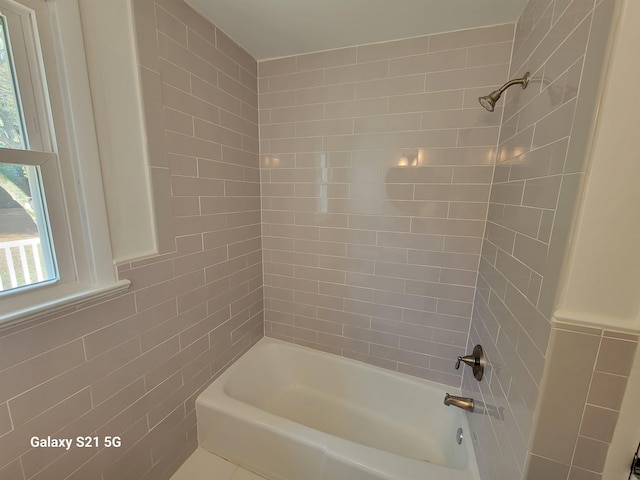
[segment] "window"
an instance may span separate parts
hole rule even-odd
[[[127,287],[129,282],[117,283],[111,253],[102,186],[77,0],[46,2],[42,0],[0,0],[0,303],[0,323],[18,320]]]
[[[38,123],[25,123],[25,118],[37,120],[38,114],[33,109],[39,102],[41,112],[45,103],[44,99],[31,97],[23,106],[19,86],[23,85],[27,95],[34,90],[27,88],[34,84],[29,66],[35,64],[36,57],[28,58],[29,52],[21,42],[16,50],[17,61],[13,52],[11,37],[16,37],[19,43],[29,32],[15,14],[5,7],[0,13],[0,148],[5,149],[0,159],[0,295],[17,288],[59,279],[51,240],[49,220],[42,190],[41,173],[41,163],[51,157],[52,147],[39,133]],[[32,150],[31,144],[48,149],[49,153]],[[25,107],[32,110],[25,113]]]

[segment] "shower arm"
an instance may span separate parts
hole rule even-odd
[[[529,76],[528,71],[526,75],[521,78],[511,80],[506,83],[501,87],[499,89],[500,94],[501,94],[510,87],[514,85],[522,84],[524,89],[527,85],[529,81]]]

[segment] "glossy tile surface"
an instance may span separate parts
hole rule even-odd
[[[465,99],[506,80],[513,30],[505,25],[267,61],[259,63],[261,163],[267,335],[323,349],[451,385],[460,385],[460,374],[452,368],[454,359],[463,353],[468,330],[501,114],[489,114],[477,104],[465,105]]]
[[[551,321],[561,268],[586,167],[586,148],[596,109],[599,76],[604,63],[602,47],[610,30],[613,2],[604,1],[598,4],[592,0],[529,0],[517,24],[510,66],[510,78],[518,77],[529,71],[532,76],[527,89],[511,87],[499,103],[504,109],[498,142],[497,159],[489,201],[468,349],[481,342],[491,365],[489,383],[477,385],[471,376],[464,375],[463,388],[469,395],[482,398],[485,403],[503,408],[504,418],[470,415],[470,423],[477,436],[498,449],[480,448],[479,462],[483,478],[579,478],[584,472],[598,474],[595,464],[585,464],[586,453],[572,464],[579,436],[585,435],[580,452],[589,451],[591,435],[609,438],[612,415],[585,405],[588,397],[599,404],[618,407],[633,345],[624,345],[614,354],[600,331],[591,336],[583,332],[557,333],[559,343],[573,337],[575,345],[588,344],[583,373],[578,375],[561,359],[562,351],[550,351]],[[571,407],[567,409],[554,400],[570,384]],[[596,363],[599,350],[604,356]]]

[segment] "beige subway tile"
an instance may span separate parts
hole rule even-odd
[[[271,140],[271,153],[275,154],[282,153],[316,152],[322,150],[323,147],[322,142],[322,137],[310,137],[308,138],[280,139]]]
[[[368,354],[369,352],[369,343],[356,339],[319,332],[318,335],[318,343],[331,347],[338,348],[352,352]]]
[[[258,106],[258,97],[255,91],[253,91],[240,83],[230,76],[220,71],[218,73],[218,85],[220,89],[224,91],[252,107],[257,108]]]
[[[618,412],[616,411],[603,408],[591,405],[586,405],[580,429],[580,435],[594,439],[610,443],[613,437],[614,430],[618,419]]]
[[[516,236],[513,255],[519,260],[536,272],[540,274],[544,274],[546,264],[548,245],[526,236],[518,234]]]
[[[464,317],[452,315],[442,314],[435,312],[424,312],[405,309],[402,313],[402,322],[409,324],[431,327],[436,328],[441,328],[454,331],[469,332],[470,320],[468,317]]]
[[[359,46],[357,48],[357,58],[358,62],[368,62],[378,60],[419,54],[428,51],[429,39],[428,35],[409,39]]]
[[[156,15],[156,25],[158,30],[170,38],[186,47],[187,45],[187,26],[182,22],[157,5],[155,11]]]
[[[324,77],[326,85],[366,81],[384,78],[388,77],[389,68],[389,64],[387,60],[374,62],[362,63],[337,67],[333,68],[328,68],[324,70]]]
[[[342,335],[342,325],[338,323],[321,320],[320,319],[296,315],[294,318],[294,326],[310,330],[337,335]]]
[[[271,332],[274,336],[287,337],[291,339],[301,340],[305,340],[309,342],[317,342],[318,338],[318,332],[314,330],[309,330],[305,328],[296,327],[288,325],[283,325],[279,323],[271,323]]]
[[[500,163],[506,162],[513,163],[520,163],[520,156],[532,150],[534,130],[534,126],[531,126],[507,138],[503,138],[504,134],[502,131],[499,143],[497,162]]]
[[[452,253],[460,253],[479,254],[482,246],[482,242],[479,238],[467,237],[445,236],[444,251]],[[434,250],[433,248],[428,250]]]
[[[595,440],[581,436],[579,436],[577,442],[573,462],[574,466],[586,469],[595,472],[603,472],[604,464],[608,451],[609,447],[608,443]]]
[[[417,217],[440,218],[446,218],[449,210],[449,206],[448,202],[441,201],[405,200],[390,199],[381,205],[380,209],[380,213],[384,215],[401,215],[405,217]],[[416,248],[421,248],[430,244],[430,243],[417,246]],[[441,247],[434,247],[430,249],[441,249]],[[408,243],[412,243],[410,239]]]
[[[172,197],[171,202],[172,212],[174,217],[187,217],[200,214],[200,199],[197,197]]]
[[[197,157],[213,160],[219,160],[221,157],[221,150],[220,145],[204,140],[172,132],[166,132],[168,152],[186,156]]]
[[[454,285],[458,285],[475,287],[477,272],[462,270],[450,269],[442,268],[440,276],[440,283]]]
[[[220,29],[216,28],[215,33],[216,47],[235,62],[245,69],[254,77],[256,77],[258,73],[257,64],[256,60],[236,43],[221,31]]]
[[[270,77],[269,80],[269,92],[273,92],[293,90],[297,90],[303,88],[315,87],[324,85],[324,72],[309,71],[307,72],[299,72]]]
[[[159,62],[160,78],[163,83],[169,85],[187,93],[191,93],[191,84],[189,72],[178,66],[164,59],[160,59]],[[145,88],[143,85],[143,91]]]
[[[554,400],[566,394],[576,398],[586,398],[600,339],[595,336],[557,330],[554,330],[549,347],[549,365],[557,367],[548,370],[547,379],[540,402],[539,415],[532,447],[534,453],[566,463],[571,462],[582,415],[582,408],[577,408],[572,404],[562,405]],[[579,459],[577,447],[573,463],[577,466],[587,466]],[[592,446],[592,442],[580,441],[580,447],[585,454],[585,447]],[[573,353],[578,349],[583,353],[578,360]],[[562,423],[547,420],[553,418],[564,418]]]
[[[0,465],[6,465],[30,450],[29,440],[33,435],[44,439],[53,432],[58,431],[91,409],[91,398],[88,386],[75,394],[70,396],[54,406],[43,414],[37,414],[35,410],[30,418],[20,427],[16,426],[11,434],[0,437]]]
[[[408,95],[394,96],[389,98],[388,113],[395,113],[435,111],[460,108],[462,107],[463,94],[463,90],[453,90],[449,91],[428,93],[420,93]]]
[[[5,401],[45,382],[52,378],[78,366],[85,361],[84,349],[81,339],[71,342],[44,353],[28,359],[14,366],[1,371],[0,377],[3,387],[0,393],[0,403]],[[0,418],[0,430],[7,425],[11,428],[11,422],[5,423]]]
[[[291,56],[291,57],[280,58],[272,60],[266,60],[258,62],[259,77],[267,77],[275,75],[278,75],[295,72],[296,68],[296,57]]]
[[[451,202],[449,208],[448,217],[451,218],[477,220],[485,220],[487,216],[488,205],[483,203],[455,202]]]
[[[437,72],[427,73],[426,78],[426,92],[433,92],[437,91],[462,89],[484,85],[490,86],[502,84],[507,79],[508,71],[508,64],[497,65],[468,68],[461,70],[452,70],[444,72]]]
[[[390,60],[390,76],[402,76],[464,68],[467,55],[466,49],[458,49],[445,52],[427,53],[406,57],[395,58]]]
[[[213,63],[210,62],[198,55],[203,52],[204,47],[200,45],[201,38],[194,34],[192,38],[197,39],[195,51],[188,49],[161,33],[158,33],[158,49],[160,57],[165,59],[173,63],[179,67],[208,82],[214,84],[216,83],[217,70]],[[202,39],[202,43],[205,43]]]
[[[626,376],[630,373],[633,360],[637,346],[636,342],[622,340],[604,337],[602,340],[595,369],[600,372]]]
[[[355,93],[357,99],[381,97],[389,97],[424,92],[424,75],[413,75],[411,76],[398,77],[387,79],[374,80],[357,83]]]
[[[496,215],[492,215],[492,209],[489,210],[489,218],[497,223],[518,233],[533,238],[537,235],[539,227],[540,219],[543,211],[537,208],[506,205],[500,214],[497,210]]]
[[[476,128],[460,129],[458,133],[458,137],[457,146],[461,147],[480,146],[491,146],[496,144],[498,140],[499,127],[474,127]]]
[[[407,233],[383,232],[378,232],[377,237],[377,244],[383,246],[389,246],[393,247],[417,249],[423,250],[442,251],[444,243],[444,236],[440,235],[427,235]]]
[[[493,170],[492,166],[458,166],[453,168],[453,178],[452,183],[475,184],[489,184],[492,182]]]
[[[324,242],[311,240],[297,239],[296,238],[293,250],[304,253],[338,256],[346,256],[346,251],[347,247],[344,243],[332,242]]]
[[[459,201],[486,202],[489,196],[490,189],[490,185],[466,185],[457,184],[453,185],[416,185],[414,199],[419,200]]]
[[[407,114],[372,116],[363,117],[355,119],[354,128],[354,133],[378,133],[404,131],[420,130],[421,118],[420,113],[409,113]]]
[[[401,336],[416,338],[427,340],[431,340],[433,335],[434,330],[432,327],[384,319],[378,318],[371,318],[371,329],[375,331],[383,332]]]
[[[443,219],[421,218],[415,218],[412,220],[411,233],[432,234],[471,236],[480,237],[484,230],[484,222],[479,220],[456,219],[454,218]]]
[[[217,121],[213,114],[208,113],[207,109],[212,109],[216,106],[238,115],[242,115],[243,111],[243,103],[238,99],[209,82],[200,79],[193,76],[191,78],[191,93],[199,103],[195,105],[205,112],[199,115],[195,115],[205,120],[215,122]]]
[[[506,253],[502,250],[498,250],[495,265],[496,269],[516,287],[523,292],[527,291],[532,273],[531,269],[526,265],[522,263],[516,258]]]
[[[348,228],[363,230],[389,231],[402,232],[409,232],[411,222],[409,218],[384,216],[349,215]]]
[[[325,69],[338,66],[352,64],[356,62],[356,47],[345,48],[313,53],[299,55],[296,57],[296,66],[298,71]]]
[[[329,136],[324,138],[323,147],[325,151],[329,152],[359,150],[379,149],[385,147],[385,137],[377,134],[356,134],[352,135]]]
[[[15,459],[4,466],[0,470],[0,478],[3,478],[15,480],[23,480],[25,479],[21,465],[19,459]]]
[[[431,282],[408,280],[406,283],[405,292],[410,294],[421,295],[441,299],[467,302],[471,302],[473,299],[475,289],[471,287]]]
[[[362,117],[372,115],[377,115],[387,113],[387,98],[372,98],[367,99],[344,101],[329,103],[324,104],[324,115],[326,119],[333,118]]]
[[[550,144],[562,138],[570,135],[573,123],[573,118],[577,101],[573,100],[553,112],[536,124],[535,132],[532,145],[535,147]]]
[[[4,354],[0,358],[0,368],[5,369],[34,357],[108,325],[118,320],[129,317],[137,312],[133,294],[126,294],[83,310],[71,313],[41,324],[36,328],[25,329],[0,337],[0,348]]]
[[[345,135],[354,133],[353,119],[334,119],[332,120],[320,120],[305,122],[300,122],[296,123],[296,136],[299,137],[322,136],[337,135]]]
[[[459,253],[440,252],[430,251],[409,250],[408,263],[415,265],[423,265],[433,267],[439,267],[452,268],[466,270],[476,270],[478,261],[478,255]]]
[[[303,89],[296,91],[294,96],[296,105],[303,105],[353,100],[357,99],[355,95],[356,89],[355,84],[339,84],[337,85],[333,85],[310,88]],[[292,104],[276,105],[271,106],[287,106]]]
[[[384,277],[377,275],[371,275],[356,273],[347,273],[346,278],[346,284],[353,285],[360,287],[396,292],[400,293],[404,292],[404,280],[396,278]]]
[[[493,26],[468,29],[452,32],[435,34],[430,36],[429,51],[450,50],[456,48],[497,43],[511,41],[513,37],[514,24],[508,22],[508,24]]]
[[[525,480],[531,480],[542,479],[540,478],[559,480],[567,478],[569,471],[569,465],[536,455],[529,454],[528,468],[525,475]]]
[[[271,108],[278,108],[291,107],[296,105],[296,92],[292,91],[288,92],[260,93],[259,97],[260,109]],[[310,103],[323,103],[321,102],[307,102]]]
[[[389,360],[401,362],[408,365],[419,366],[424,368],[428,368],[430,357],[421,353],[404,350],[400,348],[395,348],[387,346],[375,344],[370,344],[370,355],[372,356]]]
[[[298,106],[290,107],[274,108],[270,110],[270,123],[277,124],[282,123],[311,121],[323,119],[326,106],[322,104],[314,104],[310,105]],[[268,125],[264,125],[261,121],[261,128]]]
[[[459,317],[468,318],[471,316],[473,304],[468,302],[458,301],[454,300],[450,300],[443,298],[438,298],[437,306],[436,311],[438,314],[449,315]]]
[[[525,182],[521,181],[517,182],[500,183],[492,185],[490,200],[492,204],[497,203],[515,205],[520,205],[522,198]]]
[[[2,403],[0,406],[0,436],[2,436],[6,433],[10,432],[13,429],[12,424],[7,403]]]
[[[506,41],[499,43],[494,43],[485,45],[471,46],[468,49],[468,53],[466,63],[466,67],[473,67],[487,65],[509,63],[513,44],[511,41]]]
[[[132,2],[133,18],[136,35],[136,41],[138,52],[138,61],[140,65],[153,71],[158,72],[157,30],[155,12],[155,2],[143,1],[139,1]]]
[[[571,467],[569,475],[568,480],[602,480],[602,474],[593,472],[576,467]]]

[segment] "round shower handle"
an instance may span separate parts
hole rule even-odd
[[[474,348],[472,354],[464,356],[458,356],[455,366],[455,369],[458,370],[463,362],[464,363],[472,367],[474,376],[478,381],[482,380],[484,372],[484,369],[486,362],[482,346],[478,344]]]

